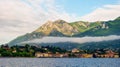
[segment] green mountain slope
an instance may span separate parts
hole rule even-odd
[[[76,34],[80,34],[94,28],[101,24],[101,22],[94,22],[94,23],[79,21],[81,22],[78,22],[70,23],[70,25],[77,29],[79,32],[74,34],[75,35]]]
[[[43,38],[41,37],[46,36],[42,33],[27,33],[27,34],[20,36],[13,40],[9,42],[9,44],[10,46],[15,45],[17,45],[19,43],[30,40],[37,38]]]
[[[83,43],[77,43],[69,42],[65,42],[51,43],[45,43],[37,44],[43,46],[49,46],[47,45],[51,46],[54,46],[62,48],[69,50],[73,49],[74,48],[78,48],[84,50],[92,50],[90,51],[97,49],[116,49],[114,50],[120,49],[120,39],[116,40],[104,41],[99,42],[95,42]]]
[[[119,20],[120,17],[112,21],[102,22],[94,27],[89,29],[90,30],[85,31],[85,32],[74,35],[75,36],[79,37],[80,36],[101,36],[114,35],[120,35],[120,18]]]
[[[101,36],[116,35],[120,35],[120,17],[116,18],[115,20],[109,21],[103,22],[105,21],[94,22],[92,23],[88,22],[80,21],[69,23],[63,20],[59,20],[52,22],[53,21],[49,21],[40,27],[36,30],[32,32],[18,37],[10,42],[8,43],[11,45],[15,45],[22,42],[34,39],[39,38],[46,36],[53,36],[62,37],[60,36],[65,37],[76,37],[91,36]]]

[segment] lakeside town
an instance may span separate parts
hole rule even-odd
[[[120,49],[116,51],[117,50],[107,49],[97,49],[93,51],[86,50],[82,50],[77,48],[74,48],[71,50],[62,49],[58,47],[48,46],[31,46],[27,44],[24,46],[17,46],[19,45],[11,46],[11,47],[7,45],[1,45],[0,48],[0,57],[31,57],[35,58],[33,57],[42,58],[120,58]]]

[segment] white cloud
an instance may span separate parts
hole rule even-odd
[[[100,8],[98,8],[92,12],[82,17],[81,16],[81,20],[94,22],[95,21],[103,21],[112,20],[119,16],[120,16],[120,4],[116,5],[106,5]]]
[[[1,35],[0,36],[0,43],[2,43],[10,41],[10,40],[15,38],[17,36],[22,35],[26,33],[31,32],[37,28],[41,25],[45,23],[48,20],[53,20],[62,19],[67,21],[71,21],[71,20],[74,16],[67,13],[58,5],[56,5],[56,0],[0,0],[0,27],[1,25],[0,31]],[[7,39],[6,37],[7,35]]]

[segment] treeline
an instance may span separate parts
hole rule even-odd
[[[60,56],[65,57],[77,57],[84,58],[88,58],[89,55],[89,57],[98,58],[113,58],[117,56],[118,57],[120,57],[120,49],[115,49],[117,50],[111,49],[106,49],[108,48],[102,49],[98,49],[92,50],[88,49],[84,50],[75,48],[71,50],[68,50],[57,47],[51,46],[37,46],[37,45],[35,46],[31,45],[31,46],[28,44],[27,44],[23,46],[14,45],[16,46],[11,46],[11,47],[7,45],[1,45],[0,48],[0,57],[35,57],[35,55],[39,55],[40,57],[42,54],[42,57],[62,57]]]
[[[54,53],[58,52],[59,53],[64,53],[67,51],[64,49],[62,49],[58,47],[48,46],[31,46],[27,44],[24,46],[19,46],[17,45],[9,47],[8,45],[1,45],[0,50],[0,57],[34,57],[36,52],[46,53],[50,52],[54,54]]]

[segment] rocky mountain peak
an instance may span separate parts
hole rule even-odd
[[[48,21],[44,24],[42,25],[45,26],[52,25],[53,23],[53,21],[49,21],[51,20]]]
[[[53,33],[53,32],[56,33],[57,30],[57,34],[58,32],[64,35],[68,35],[68,36],[71,36],[73,34],[79,31],[70,25],[70,24],[63,20],[57,20],[53,22],[52,21],[47,21],[47,23],[46,23],[40,27],[36,30],[34,32],[40,32],[46,35],[50,35],[51,32]],[[55,31],[55,32],[54,31]]]
[[[55,21],[53,22],[59,24],[68,23],[66,21],[60,19]]]

